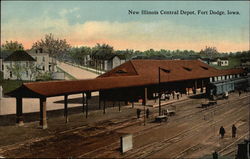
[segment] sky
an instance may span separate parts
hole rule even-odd
[[[73,46],[86,46],[93,47],[98,43],[103,44],[103,43],[111,45],[117,50],[125,49],[144,50],[151,49],[158,50],[162,49],[175,50],[192,50],[199,51],[207,46],[211,46],[216,47],[219,52],[231,52],[249,50],[249,1],[243,1],[238,2],[232,1],[192,1],[155,1],[157,2],[148,1],[82,1],[1,1],[1,44],[7,40],[17,41],[23,44],[26,49],[31,48],[32,44],[44,37],[45,34],[52,33],[56,38],[65,39]],[[179,11],[179,15],[163,15],[159,14],[155,15],[144,14],[134,15],[129,14],[129,10],[138,11],[144,10],[153,11]],[[224,11],[226,15],[198,15],[198,10],[205,11]],[[187,11],[194,11],[196,15],[190,15],[180,14],[180,10]],[[234,11],[238,11],[240,15],[228,15],[227,10]]]

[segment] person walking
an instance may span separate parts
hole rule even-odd
[[[213,155],[213,159],[218,159],[218,154],[216,150],[212,155]]]
[[[226,133],[224,128],[225,127],[221,126],[219,132],[219,133],[221,136],[221,138],[224,138],[225,133]]]
[[[149,118],[149,113],[150,115],[149,109],[147,107],[146,114],[146,118]]]
[[[141,118],[140,117],[141,110],[139,109],[137,109],[137,118]]]
[[[172,92],[173,99],[175,99],[175,91]]]
[[[236,136],[237,129],[235,125],[233,123],[232,128],[232,138],[235,138]]]
[[[177,93],[177,98],[179,101],[179,93]]]
[[[241,96],[241,91],[239,91],[239,96]]]

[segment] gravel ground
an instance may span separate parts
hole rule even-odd
[[[45,130],[38,129],[38,122],[26,123],[24,127],[10,126],[0,126],[0,156],[9,157],[72,157],[95,158],[171,158],[175,157],[180,158],[196,158],[209,155],[216,149],[220,155],[234,157],[237,147],[237,143],[245,138],[248,131],[249,93],[238,97],[237,93],[233,93],[228,100],[219,100],[218,105],[206,109],[200,108],[200,104],[205,100],[201,99],[190,99],[173,103],[164,107],[167,108],[172,106],[176,107],[177,115],[169,117],[168,122],[160,123],[152,122],[158,111],[158,108],[149,107],[151,114],[144,127],[143,118],[136,119],[136,108],[144,108],[138,105],[134,109],[129,106],[123,106],[121,112],[118,112],[117,104],[113,108],[111,102],[104,116],[102,110],[95,109],[91,111],[88,119],[85,118],[85,114],[79,113],[69,115],[69,123],[65,124],[63,115],[55,117],[49,117],[48,122],[49,128]],[[120,142],[119,144],[120,136],[129,133],[133,134],[134,149],[124,154],[119,153]],[[238,133],[235,139],[231,139],[231,125],[235,123],[238,128]],[[219,139],[218,130],[222,124],[226,130],[226,135],[224,139]]]

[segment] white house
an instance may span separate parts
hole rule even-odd
[[[23,80],[27,80],[32,81],[36,80],[36,77],[38,73],[43,73],[48,72],[52,73],[52,78],[55,79],[64,79],[64,73],[58,72],[57,73],[56,61],[55,59],[49,56],[49,54],[45,53],[42,52],[42,48],[38,50],[33,50],[27,51],[30,53],[28,53],[24,51],[16,51],[7,57],[3,60],[3,66],[2,70],[3,70],[4,79],[17,80],[15,79]]]
[[[15,79],[24,80],[35,80],[35,75],[36,71],[35,68],[36,64],[36,60],[26,52],[24,51],[19,50],[14,52],[3,60],[3,64],[2,68],[3,72],[3,78],[6,79],[17,80]]]
[[[218,66],[228,66],[229,64],[228,58],[219,58],[217,59],[218,63]]]
[[[42,71],[47,72],[56,72],[57,70],[56,66],[57,64],[55,58],[51,57],[50,57],[48,53],[44,53],[42,49],[37,49],[39,50],[32,50],[28,51],[29,55],[30,55],[36,60],[36,64],[38,68]]]
[[[218,65],[218,60],[217,59],[213,59],[211,60],[210,60],[209,64],[214,65]]]
[[[117,54],[112,54],[114,55],[109,55],[105,56],[101,59],[93,59],[94,65],[96,68],[101,70],[108,71],[122,64],[122,63],[126,62],[126,59],[124,57],[116,55]]]

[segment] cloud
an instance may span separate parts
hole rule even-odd
[[[112,22],[108,21],[88,21],[84,23],[69,24],[68,20],[64,17],[57,19],[52,19],[47,16],[43,16],[34,20],[30,20],[28,19],[24,21],[18,19],[14,19],[2,24],[2,32],[1,37],[3,41],[8,40],[17,40],[23,43],[26,48],[31,47],[32,43],[42,38],[45,34],[52,33],[57,37],[67,39],[71,45],[78,45],[93,46],[97,43],[107,43],[111,45],[116,49],[135,49],[144,50],[152,48],[156,50],[161,49],[169,49],[173,50],[178,49],[199,50],[207,46],[213,46],[217,47],[219,51],[229,51],[248,50],[248,39],[249,31],[246,27],[239,30],[225,30],[222,28],[209,29],[196,26],[190,26],[180,25],[167,21],[158,21],[150,22],[140,21],[120,22],[116,21]],[[61,17],[79,10],[79,8],[65,9],[60,12]]]
[[[63,10],[59,11],[59,15],[63,17],[67,15],[68,14],[74,13],[75,12],[79,10],[81,8],[74,7],[76,8],[66,9],[61,9]]]

